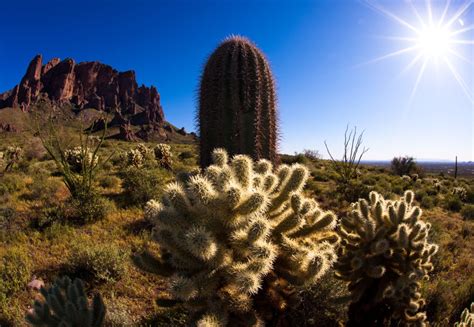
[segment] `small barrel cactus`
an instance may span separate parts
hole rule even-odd
[[[169,145],[165,144],[157,144],[157,146],[153,149],[156,161],[157,161],[160,166],[166,169],[171,170],[172,160],[172,155],[171,148]]]
[[[185,302],[191,310],[199,314],[198,325],[217,326],[232,324],[238,321],[247,325],[255,324],[260,319],[252,306],[252,298],[260,289],[264,278],[272,271],[296,285],[305,285],[313,283],[330,267],[335,259],[334,243],[337,239],[332,231],[335,225],[335,216],[318,208],[316,202],[303,197],[302,190],[308,175],[306,168],[300,165],[280,166],[275,172],[269,160],[261,160],[255,163],[248,156],[238,155],[229,160],[226,150],[218,149],[213,152],[214,164],[206,168],[203,173],[194,175],[180,182],[169,184],[161,202],[151,200],[145,209],[146,218],[154,223],[154,238],[167,254],[164,264],[147,257],[140,261],[146,270],[171,275],[171,293],[174,298]]]
[[[73,282],[67,277],[60,278],[48,289],[42,288],[40,289],[45,301],[43,302],[36,300],[33,309],[26,315],[26,320],[30,325],[34,326],[61,327],[59,326],[82,327],[99,327],[103,325],[106,309],[101,297],[99,294],[95,295],[90,305],[83,287],[82,281],[76,278]]]
[[[76,173],[80,173],[85,170],[85,166],[93,168],[91,167],[97,166],[99,157],[93,153],[85,147],[78,146],[68,150],[64,151],[64,157],[71,170]]]
[[[375,192],[370,192],[370,203],[361,198],[358,203],[354,203],[352,212],[341,220],[341,226],[339,233],[342,238],[339,259],[336,265],[337,274],[340,278],[349,282],[349,288],[352,298],[349,314],[351,321],[348,326],[363,325],[369,325],[391,318],[403,321],[409,325],[420,326],[425,326],[426,315],[418,310],[425,304],[420,292],[419,279],[428,277],[428,273],[434,268],[431,262],[432,257],[437,251],[438,247],[427,240],[431,225],[420,220],[422,213],[421,209],[413,205],[414,193],[408,190],[398,201],[388,201]]]
[[[249,39],[239,36],[232,36],[223,41],[208,59],[201,77],[199,95],[199,107],[197,120],[199,125],[200,143],[200,163],[202,168],[206,167],[212,163],[212,151],[216,148],[225,148],[231,155],[238,154],[245,154],[250,156],[254,159],[267,159],[274,163],[277,161],[277,142],[278,138],[275,84],[269,64],[263,53]]]
[[[455,327],[474,327],[474,304],[473,302],[470,306],[470,310],[469,308],[465,308],[462,313],[460,321],[455,323],[454,326]]]

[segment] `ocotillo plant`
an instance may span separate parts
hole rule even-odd
[[[161,260],[148,255],[138,258],[138,263],[148,271],[171,276],[171,293],[174,299],[183,301],[197,316],[198,325],[213,321],[215,326],[239,323],[249,326],[260,320],[258,313],[254,311],[252,300],[261,287],[263,278],[271,272],[285,278],[294,285],[307,285],[315,282],[332,264],[335,259],[334,243],[337,239],[332,231],[336,220],[334,214],[320,210],[315,201],[304,197],[302,190],[308,175],[307,169],[301,165],[281,166],[275,171],[269,161],[263,159],[255,163],[246,155],[236,155],[229,162],[226,150],[218,149],[213,152],[214,164],[206,168],[203,173],[195,175],[179,183],[173,183],[168,186],[161,202],[150,201],[145,209],[146,218],[154,223],[154,238],[167,254]]]
[[[225,148],[230,155],[237,154],[246,154],[255,159],[265,158],[274,163],[277,161],[277,143],[278,135],[275,84],[269,64],[264,54],[249,39],[238,36],[232,36],[223,41],[208,59],[201,77],[199,93],[199,108],[197,117],[200,137],[200,163],[203,168],[211,164],[212,151],[216,148]]]
[[[67,276],[56,281],[54,285],[47,289],[43,288],[40,291],[44,298],[44,302],[36,300],[33,308],[31,312],[27,314],[26,320],[30,325],[35,326],[58,327],[62,326],[79,327],[98,327],[102,326],[106,311],[105,306],[99,293],[93,298],[92,305],[90,305],[83,287],[81,280],[76,279],[72,282]]]
[[[370,192],[370,203],[363,199],[353,205],[353,211],[341,220],[341,227],[339,232],[342,239],[339,259],[336,265],[337,276],[349,282],[349,288],[352,298],[352,302],[349,309],[349,321],[348,326],[381,326],[391,319],[399,320],[409,325],[420,326],[425,326],[426,314],[419,311],[424,304],[420,291],[419,279],[426,278],[433,267],[431,259],[438,249],[436,245],[428,243],[427,239],[431,224],[423,222],[420,218],[422,213],[421,209],[413,205],[414,193],[408,190],[398,201],[388,201],[375,192]]]

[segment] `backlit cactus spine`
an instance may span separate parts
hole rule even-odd
[[[42,288],[40,290],[45,300],[44,302],[39,301],[35,301],[33,309],[26,315],[26,320],[31,326],[52,327],[68,326],[75,327],[99,327],[103,325],[106,310],[104,304],[100,295],[98,294],[93,298],[92,305],[90,305],[83,287],[82,281],[76,278],[73,282],[67,277],[58,280],[48,289]]]
[[[335,224],[335,215],[321,211],[314,201],[306,199],[301,192],[309,172],[301,165],[281,166],[274,172],[271,163],[265,159],[254,163],[249,156],[237,155],[229,161],[225,150],[218,149],[213,152],[214,164],[205,169],[203,173],[191,177],[182,184],[174,183],[169,185],[161,202],[150,201],[145,210],[146,218],[154,223],[154,238],[169,255],[168,261],[163,265],[149,257],[142,258],[141,263],[148,270],[171,275],[171,293],[175,299],[183,300],[199,316],[198,325],[215,321],[210,326],[222,326],[239,322],[248,325],[257,323],[260,319],[253,307],[253,296],[260,290],[263,278],[272,271],[288,279],[292,284],[303,285],[313,283],[330,267],[335,258],[333,229]]]
[[[461,317],[460,321],[455,323],[454,326],[455,327],[474,327],[474,304],[473,302],[470,306],[470,310],[469,308],[464,309],[461,315]]]
[[[223,41],[208,59],[201,77],[199,93],[199,107],[197,119],[199,125],[200,143],[200,163],[203,168],[212,163],[211,155],[214,148],[225,148],[230,155],[239,154],[246,154],[255,159],[265,158],[274,163],[277,161],[277,143],[278,135],[275,84],[269,64],[264,54],[249,39],[239,36],[232,36]]]
[[[370,192],[370,203],[363,199],[353,205],[353,211],[341,220],[341,227],[339,232],[342,239],[338,262],[336,264],[337,276],[349,282],[349,288],[352,298],[352,302],[349,309],[350,320],[347,326],[364,325],[373,325],[389,319],[395,319],[403,321],[406,325],[421,326],[426,326],[426,314],[419,311],[424,304],[420,291],[419,279],[428,278],[428,274],[433,268],[431,259],[438,249],[436,245],[428,243],[427,239],[431,225],[420,220],[422,213],[421,209],[413,205],[414,193],[408,190],[398,201],[388,201],[375,192]]]

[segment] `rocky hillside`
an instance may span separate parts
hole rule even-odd
[[[182,136],[188,136],[183,129],[177,129],[166,122],[162,107],[160,103],[160,95],[154,86],[137,85],[134,70],[119,72],[108,65],[96,61],[76,63],[73,59],[68,58],[61,61],[59,58],[54,58],[44,64],[42,56],[37,54],[32,60],[19,84],[7,92],[0,94],[0,109],[8,107],[18,108],[28,113],[38,100],[46,100],[56,107],[67,104],[78,110],[85,109],[95,109],[113,114],[113,119],[109,122],[110,126],[117,126],[120,131],[117,136],[122,139],[131,140],[138,138],[158,138],[163,140],[169,138],[169,134],[176,133]]]

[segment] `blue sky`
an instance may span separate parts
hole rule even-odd
[[[231,34],[241,34],[250,38],[267,54],[277,81],[282,138],[281,151],[287,153],[315,148],[324,154],[324,139],[337,156],[341,153],[344,129],[348,123],[365,131],[364,144],[370,148],[365,159],[388,159],[398,155],[410,155],[420,159],[453,159],[456,154],[461,161],[474,160],[474,109],[472,99],[474,92],[474,66],[454,57],[450,62],[464,80],[464,92],[445,63],[428,62],[416,92],[411,96],[422,62],[418,61],[409,71],[400,74],[418,52],[410,52],[368,64],[364,63],[407,46],[406,41],[383,38],[387,36],[414,36],[412,31],[374,9],[364,1],[339,0],[233,1],[223,0],[217,1],[26,1],[2,2],[2,11],[0,47],[0,92],[8,90],[20,81],[28,63],[35,54],[42,53],[46,61],[53,57],[71,57],[78,61],[101,61],[121,70],[136,70],[138,83],[157,85],[167,119],[179,127],[194,130],[194,115],[199,75],[207,57],[223,38]],[[418,21],[409,0],[370,2],[384,8],[415,25]],[[474,24],[474,4],[453,23],[453,28],[459,29]],[[470,61],[474,61],[474,45],[457,44],[456,50]],[[412,2],[423,19],[428,19],[428,11],[424,0]],[[452,0],[446,17],[451,17],[466,1]],[[433,17],[440,17],[445,1],[432,1]],[[474,33],[472,29],[459,36],[473,41]]]

